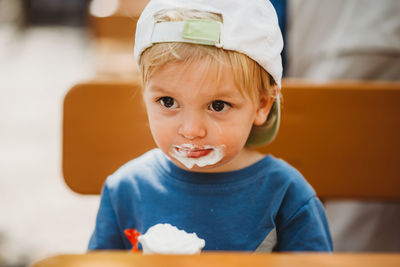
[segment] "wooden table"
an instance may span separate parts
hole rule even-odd
[[[174,267],[186,266],[193,267],[212,267],[216,266],[225,267],[233,267],[244,266],[255,267],[259,266],[278,267],[322,267],[326,266],[343,267],[400,267],[400,253],[386,254],[377,253],[353,254],[336,253],[332,254],[320,253],[276,253],[270,254],[228,253],[205,253],[198,255],[150,255],[134,254],[126,252],[93,252],[93,253],[78,255],[59,255],[42,260],[33,265],[35,267],[51,267],[55,266],[60,267],[72,266],[77,267],[107,267],[111,266],[120,267],[130,266],[139,267],[161,267],[159,266]]]

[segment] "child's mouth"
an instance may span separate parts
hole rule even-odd
[[[225,145],[213,146],[208,145],[204,146],[196,146],[192,144],[182,144],[180,145],[172,145],[170,155],[188,168],[192,168],[195,164],[196,166],[201,167],[213,165],[219,162],[223,158]]]
[[[207,155],[213,151],[213,149],[212,148],[202,149],[190,149],[180,148],[176,147],[175,149],[176,149],[178,153],[182,153],[186,155],[186,157],[191,158],[199,158]]]

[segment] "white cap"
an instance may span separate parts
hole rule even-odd
[[[227,50],[231,50],[243,53],[260,64],[273,78],[280,88],[281,86],[282,70],[281,53],[283,46],[283,40],[275,10],[271,3],[267,0],[151,0],[143,11],[138,21],[136,30],[134,56],[138,64],[140,57],[144,50],[153,45],[153,38],[159,38],[159,36],[153,36],[156,23],[155,24],[154,14],[162,9],[181,8],[185,8],[196,9],[216,13],[221,15],[223,20],[220,41],[215,44],[217,46]],[[160,32],[168,34],[168,31],[156,31]],[[192,40],[190,42],[197,42]]]
[[[153,44],[163,42],[184,42],[215,46],[223,49],[236,51],[244,54],[255,61],[271,75],[277,85],[281,88],[282,68],[281,52],[283,47],[283,40],[281,31],[279,27],[277,15],[273,6],[268,0],[151,0],[144,9],[138,21],[136,30],[134,55],[138,65],[142,53]],[[262,127],[254,126],[248,140],[247,144],[257,146],[269,144],[275,137],[279,128],[280,112],[279,93],[268,120]],[[155,20],[154,15],[161,10],[178,8],[193,9],[220,14],[222,18],[222,23],[209,20],[192,20],[161,22]]]

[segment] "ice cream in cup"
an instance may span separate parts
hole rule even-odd
[[[180,230],[176,227],[169,224],[158,224],[149,228],[145,234],[139,236],[137,240],[141,243],[142,247],[143,254],[196,254],[200,253],[202,249],[205,245],[205,240],[200,238],[194,233],[188,233],[183,230]]]

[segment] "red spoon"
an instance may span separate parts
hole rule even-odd
[[[133,247],[132,248],[132,252],[137,252],[139,251],[138,246],[138,237],[142,234],[135,229],[126,229],[125,228],[124,233],[128,239],[131,243]]]

